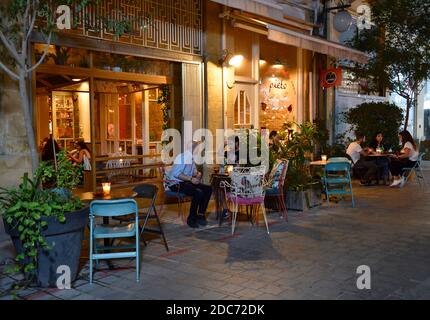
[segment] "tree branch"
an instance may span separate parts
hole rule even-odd
[[[36,4],[33,0],[33,14],[29,29],[28,30],[26,37],[26,41],[28,41],[29,38],[34,27],[37,15],[36,12]]]
[[[0,61],[0,69],[2,69],[11,77],[15,80],[19,80],[19,76],[15,73],[12,71],[5,65]]]
[[[31,72],[37,68],[43,61],[48,53],[49,48],[51,40],[52,34],[52,30],[49,34],[47,41],[46,46],[42,55],[38,62],[30,68],[29,69],[25,68],[26,72]]]
[[[4,34],[2,30],[0,30],[0,38],[2,41],[4,45],[9,51],[12,56],[21,67],[21,60],[16,50],[7,39]]]

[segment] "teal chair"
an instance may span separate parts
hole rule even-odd
[[[95,200],[91,202],[90,207],[90,284],[92,283],[93,275],[93,259],[97,264],[99,259],[136,258],[136,281],[138,282],[140,278],[139,265],[139,235],[138,212],[138,207],[136,201],[132,199],[121,199],[119,200]],[[135,222],[124,225],[117,224],[111,225],[102,225],[96,223],[96,217],[115,217],[131,215],[132,213],[135,217]],[[135,244],[118,246],[97,246],[97,240],[104,239],[131,238],[135,236]],[[125,252],[110,252],[114,249],[135,249]]]
[[[414,172],[418,183],[420,187],[424,187],[425,188],[428,186],[421,168],[422,159],[425,154],[424,152],[420,153],[418,159],[413,167],[403,168],[403,174],[405,178],[405,183],[408,181],[413,171]]]
[[[325,167],[323,181],[328,204],[330,207],[330,195],[351,195],[352,199],[352,207],[355,207],[355,203],[354,198],[350,173],[351,165],[349,161],[328,161]]]

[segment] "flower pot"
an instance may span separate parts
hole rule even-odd
[[[79,271],[79,261],[85,226],[87,225],[89,216],[89,207],[73,212],[65,213],[66,223],[59,223],[54,217],[45,217],[41,220],[48,222],[47,227],[41,232],[52,249],[48,250],[39,250],[38,255],[37,280],[37,285],[41,287],[57,287],[57,278],[62,274],[57,274],[57,268],[62,265],[68,266],[70,269],[71,283],[75,280]],[[6,232],[10,235],[17,254],[23,253],[22,243],[19,237],[19,232],[11,227],[4,221]]]
[[[286,203],[288,210],[305,211],[318,206],[322,205],[320,182],[315,182],[317,183],[312,183],[307,186],[307,188],[301,191],[287,191],[286,196]]]

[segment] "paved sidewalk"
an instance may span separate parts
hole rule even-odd
[[[356,208],[351,208],[349,199],[334,204],[329,209],[324,202],[323,207],[302,213],[289,211],[289,222],[282,220],[277,213],[269,213],[271,234],[267,235],[262,223],[257,229],[245,221],[240,221],[234,237],[228,225],[218,227],[213,215],[209,219],[209,226],[194,231],[183,225],[172,207],[162,217],[171,251],[167,252],[159,239],[153,239],[143,250],[141,282],[135,283],[134,261],[126,260],[115,262],[119,269],[107,270],[103,264],[103,270],[95,273],[95,282],[92,286],[88,284],[88,264],[81,270],[80,277],[69,290],[31,288],[19,294],[19,299],[240,299],[430,299],[430,192],[423,193],[413,182],[401,189],[391,189],[387,187],[361,187],[355,184]],[[368,265],[371,270],[371,290],[358,290],[356,286],[357,275],[356,270],[359,265]],[[13,254],[9,240],[4,240],[0,245],[0,262]],[[11,277],[2,275],[0,279],[0,290],[5,290],[12,281]],[[9,295],[0,299],[11,299]],[[83,251],[85,262],[87,252]]]

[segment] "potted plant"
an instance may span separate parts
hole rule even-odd
[[[75,177],[81,169],[78,165],[72,169],[67,162],[65,153],[60,153],[57,162],[57,171],[54,163],[42,162],[33,179],[29,178],[28,173],[24,174],[22,181],[17,188],[0,189],[0,210],[4,223],[6,231],[11,237],[17,253],[15,271],[22,271],[25,277],[24,286],[33,285],[44,287],[55,287],[57,283],[57,267],[66,266],[70,268],[71,281],[75,280],[79,270],[79,260],[84,230],[88,220],[89,210],[83,206],[80,200],[72,195],[69,189],[76,186],[79,180]]]
[[[309,161],[315,146],[315,141],[318,131],[316,126],[309,122],[297,126],[297,130],[290,134],[290,138],[283,147],[281,145],[281,150],[278,154],[280,158],[285,158],[289,160],[288,172],[285,186],[286,190],[286,200],[287,208],[293,210],[298,210],[302,211],[316,206],[321,205],[321,185],[320,180],[313,178],[310,171]]]
[[[55,53],[52,53],[48,55],[49,57],[53,59],[56,65],[66,65],[68,60],[70,57],[70,48],[58,46],[55,46]]]

